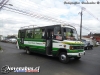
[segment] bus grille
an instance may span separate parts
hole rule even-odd
[[[84,49],[84,46],[73,46],[73,49]]]

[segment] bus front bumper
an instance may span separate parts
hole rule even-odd
[[[81,52],[75,53],[67,53],[68,56],[75,56],[79,57],[83,55],[85,55],[85,51]]]

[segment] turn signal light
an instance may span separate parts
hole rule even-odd
[[[66,45],[64,45],[64,48],[66,48]]]
[[[70,50],[73,50],[74,49],[71,45],[70,48]]]

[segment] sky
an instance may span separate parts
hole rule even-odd
[[[61,24],[59,23],[59,19],[61,21],[67,22],[65,23],[70,24],[76,28],[79,35],[80,29],[80,21],[81,17],[79,13],[80,11],[81,13],[81,9],[80,6],[84,7],[86,9],[84,10],[83,11],[82,20],[82,24],[83,28],[82,31],[82,35],[86,35],[90,33],[91,32],[96,33],[100,33],[100,4],[81,4],[82,1],[87,2],[87,1],[90,2],[95,2],[99,1],[100,3],[100,0],[9,0],[9,1],[5,6],[12,8],[21,10],[27,12],[31,14],[34,14],[38,16],[29,16],[17,13],[16,13],[10,9],[3,7],[3,9],[1,9],[0,14],[0,35],[4,35],[6,36],[8,35],[17,34],[19,29],[20,29],[20,27],[32,25],[37,25],[39,26],[48,25]],[[80,4],[70,4],[72,5],[68,4],[64,4],[64,1],[69,2],[80,2]],[[49,16],[50,19],[48,21],[48,19],[44,19],[43,16]],[[51,20],[53,18],[54,18],[58,20],[58,21],[55,21],[55,22]],[[14,6],[9,6],[9,4],[11,4]],[[91,12],[93,15],[92,17],[90,14]]]

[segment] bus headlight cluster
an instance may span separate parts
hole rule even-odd
[[[66,48],[66,45],[64,45],[64,48]]]
[[[75,48],[72,46],[70,46],[70,50],[73,50]]]

